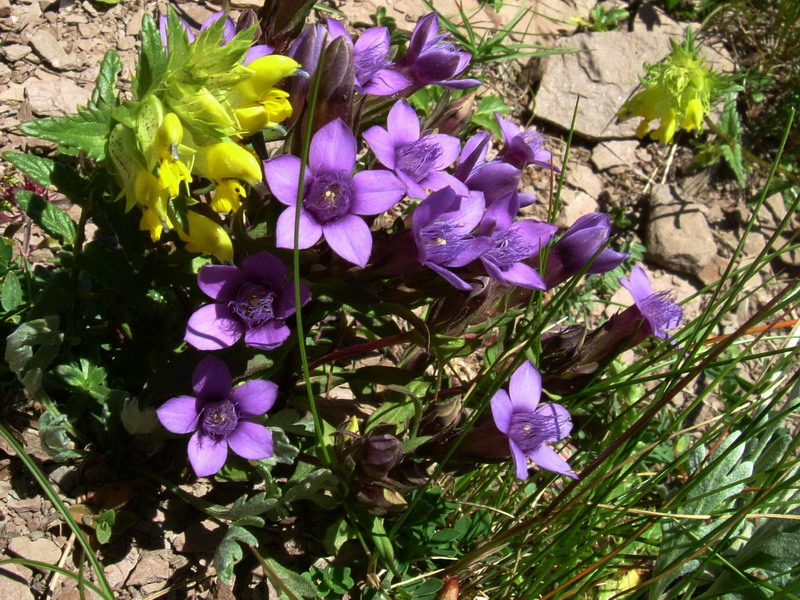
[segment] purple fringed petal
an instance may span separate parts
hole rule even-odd
[[[552,426],[543,428],[543,432],[551,432],[550,435],[543,435],[542,438],[545,442],[557,442],[566,437],[571,433],[572,429],[571,417],[566,408],[559,404],[553,403],[545,403],[538,406],[536,410],[536,414],[547,418],[552,424]]]
[[[231,374],[225,362],[213,355],[209,355],[199,362],[193,373],[192,378],[192,387],[198,399],[202,401],[217,401],[228,396],[231,390],[232,384]]]
[[[535,410],[539,402],[541,393],[541,377],[538,371],[529,361],[525,361],[520,366],[511,376],[509,387],[509,393],[514,412],[531,412]]]
[[[251,380],[235,388],[230,395],[230,399],[238,408],[240,418],[248,418],[262,415],[271,409],[277,397],[278,386],[274,382],[263,380]]]
[[[218,350],[233,345],[242,335],[244,328],[240,321],[224,304],[214,303],[200,308],[191,316],[187,324],[184,340],[199,350]]]
[[[379,126],[373,126],[362,133],[363,137],[378,160],[382,165],[390,169],[395,169],[395,153],[396,151],[394,139],[386,130]],[[357,173],[353,179],[359,175]]]
[[[210,476],[218,472],[224,465],[227,458],[228,446],[225,440],[216,440],[208,436],[202,434],[198,431],[190,438],[187,449],[189,461],[198,477]]]
[[[551,448],[546,445],[542,445],[537,449],[527,454],[538,466],[554,472],[574,479],[578,479],[577,475],[571,471],[570,465]]]
[[[369,259],[372,247],[372,238],[369,228],[363,219],[357,216],[350,214],[325,224],[322,227],[326,241],[334,252],[346,260],[361,267],[365,267]]]
[[[158,418],[161,423],[168,431],[178,434],[185,434],[196,430],[198,426],[198,419],[200,410],[200,404],[197,398],[189,396],[178,396],[167,401],[160,407],[156,411]]]
[[[547,289],[544,281],[540,274],[532,267],[522,262],[518,262],[503,270],[503,277],[508,284],[514,285],[528,289],[534,289],[543,290]]]
[[[266,177],[266,181],[269,186],[271,193],[283,204],[287,206],[295,206],[297,201],[299,177],[301,168],[301,160],[297,157],[290,155],[281,155],[264,162],[264,170]],[[310,174],[306,173],[306,183]]]
[[[396,94],[412,85],[413,81],[408,77],[390,68],[379,69],[366,85],[356,85],[355,88],[359,93],[380,96],[388,96]]]
[[[428,174],[419,184],[423,187],[435,191],[448,187],[452,188],[458,196],[468,196],[470,192],[466,185],[452,175],[441,171],[436,171]]]
[[[233,298],[244,281],[242,273],[237,267],[226,265],[205,265],[198,271],[197,283],[201,291],[211,298],[224,304]]]
[[[296,211],[294,206],[288,206],[281,214],[278,219],[276,226],[276,246],[280,248],[286,248],[290,249],[294,248],[295,240],[294,232]],[[322,236],[322,226],[301,208],[300,215],[300,223],[298,235],[298,247],[301,249],[309,248],[316,244]]]
[[[387,129],[389,134],[393,140],[395,148],[417,141],[420,137],[420,126],[419,119],[414,109],[404,101],[400,100],[394,104],[389,113],[387,119]]]
[[[246,345],[264,350],[271,350],[281,345],[290,336],[290,330],[281,320],[273,319],[254,329],[250,329],[245,333],[244,340]]]
[[[337,118],[318,130],[312,139],[309,151],[309,165],[313,173],[332,172],[344,172],[348,174],[352,171],[355,165],[357,148],[355,138],[352,132],[341,119]]]
[[[622,278],[619,280],[622,286],[626,288],[631,294],[635,303],[639,304],[653,294],[652,286],[644,270],[638,264],[632,268],[630,279]]]
[[[352,179],[353,187],[353,195],[350,211],[357,215],[375,215],[386,211],[395,206],[401,199],[406,189],[405,185],[391,171],[377,170],[370,170],[357,173]]]
[[[272,435],[264,426],[247,421],[240,421],[236,429],[227,439],[228,444],[233,452],[245,459],[252,460],[260,460],[272,457],[274,453]]]
[[[284,264],[281,260],[267,252],[260,252],[249,256],[243,261],[241,271],[249,281],[260,282],[264,282],[275,284],[283,281],[286,276],[286,268]]]

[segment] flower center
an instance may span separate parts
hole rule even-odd
[[[210,436],[217,439],[225,439],[236,429],[239,419],[238,411],[234,405],[228,400],[224,400],[206,406],[203,412],[202,421],[202,428],[205,433]]]
[[[354,57],[354,68],[357,81],[360,85],[366,85],[373,77],[376,73],[387,65],[386,55],[380,43],[376,42],[357,53]]]
[[[538,131],[532,130],[528,130],[519,134],[519,137],[523,140],[525,144],[532,148],[538,149],[542,146],[543,140],[542,135]]]
[[[485,253],[485,257],[501,268],[507,268],[533,255],[539,248],[538,239],[536,244],[524,237],[511,230],[502,230],[492,235],[492,240],[494,243],[494,247]]]
[[[461,251],[467,243],[467,239],[458,237],[458,233],[452,224],[435,221],[421,228],[420,234],[425,247],[425,256],[428,261],[445,266],[459,255]]]
[[[441,154],[442,150],[439,145],[429,141],[429,137],[424,137],[414,142],[403,146],[397,151],[396,160],[397,169],[401,171],[417,182],[427,176],[432,169],[432,165]]]
[[[682,319],[683,313],[681,307],[674,302],[674,294],[668,290],[652,294],[643,300],[638,306],[641,312],[655,331],[666,329],[671,329],[679,326]]]
[[[319,224],[324,224],[348,214],[352,199],[352,182],[348,175],[343,172],[336,172],[332,173],[324,173],[317,176],[311,185],[306,197],[303,201],[303,207]]]
[[[561,430],[562,423],[558,418],[532,411],[534,412],[512,412],[508,434],[510,439],[516,443],[525,454],[536,451],[544,442],[557,440],[565,437]]]
[[[273,307],[277,294],[272,290],[262,285],[254,283],[245,283],[240,288],[235,298],[228,302],[228,308],[243,320],[250,327],[257,327],[275,318]]]

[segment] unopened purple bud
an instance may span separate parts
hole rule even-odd
[[[363,439],[362,443],[356,454],[356,463],[367,478],[375,480],[380,480],[387,476],[390,470],[399,463],[403,456],[402,442],[391,434],[370,435]]]

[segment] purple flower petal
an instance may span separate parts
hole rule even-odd
[[[326,21],[327,30],[331,41],[341,37],[352,44],[352,39],[341,21],[331,18],[327,18]]]
[[[622,286],[626,288],[631,294],[635,303],[639,304],[653,294],[652,286],[643,268],[636,264],[633,268],[629,279],[622,278],[619,280]]]
[[[539,402],[541,393],[541,377],[538,371],[529,361],[525,361],[520,366],[511,376],[509,387],[509,392],[514,411],[527,412],[533,411],[537,406]]]
[[[404,172],[400,170],[396,171],[396,173],[400,181],[404,184],[406,193],[410,198],[419,199],[425,198],[427,194],[426,190],[416,181]]]
[[[496,426],[502,433],[507,434],[509,430],[513,408],[511,401],[506,391],[501,389],[497,391],[491,399],[491,409],[493,418]]]
[[[221,18],[224,18],[223,33],[223,45],[228,44],[236,34],[236,28],[232,19],[226,16],[226,11],[222,10],[214,13],[207,18],[200,27],[200,32],[204,31]]]
[[[459,277],[451,271],[441,266],[431,262],[427,261],[422,263],[445,279],[449,283],[458,289],[464,291],[472,291],[472,286],[467,282]]]
[[[294,249],[295,239],[294,231],[295,225],[295,217],[296,211],[294,206],[288,206],[281,214],[278,219],[276,227],[276,247]],[[322,226],[305,211],[301,208],[300,217],[300,224],[298,236],[298,248],[303,249],[310,248],[319,241],[323,234]]]
[[[264,162],[264,171],[266,176],[266,180],[273,195],[283,204],[289,206],[295,206],[297,202],[299,177],[301,166],[301,162],[299,158],[291,155],[281,155]]]
[[[544,281],[540,274],[532,267],[519,261],[508,268],[503,270],[503,276],[509,284],[530,289],[534,289],[543,290],[547,289]]]
[[[334,252],[346,260],[362,267],[366,267],[372,248],[372,239],[370,230],[364,220],[357,216],[350,214],[325,224],[322,227],[326,241]]]
[[[520,127],[515,123],[510,120],[503,118],[499,113],[495,112],[494,114],[500,127],[504,144],[509,144],[511,140],[521,133]]]
[[[379,126],[374,126],[364,131],[362,135],[364,139],[381,164],[390,169],[395,169],[395,142],[391,135],[384,129]]]
[[[199,477],[209,476],[218,472],[224,465],[227,458],[228,449],[228,445],[224,439],[220,440],[216,440],[208,436],[202,435],[196,431],[189,441],[188,446],[188,457],[195,473]]]
[[[218,350],[233,345],[243,334],[244,328],[239,320],[225,305],[217,303],[207,305],[197,310],[190,318],[187,324],[184,340],[199,350]]]
[[[434,12],[422,17],[417,23],[411,37],[406,54],[399,62],[404,65],[413,63],[419,55],[423,48],[433,42],[438,32],[439,28],[438,15]]]
[[[278,302],[274,307],[276,319],[285,319],[296,313],[296,307],[294,289],[294,280],[290,279],[283,283]],[[301,305],[305,305],[311,299],[311,295],[307,286],[301,280],[300,287]]]
[[[515,474],[517,478],[524,481],[528,476],[528,463],[527,458],[519,446],[509,438],[509,445],[515,467]]]
[[[273,442],[271,433],[264,426],[247,421],[240,421],[236,429],[227,439],[228,444],[233,452],[245,459],[252,460],[262,460],[273,456]]]
[[[199,413],[199,403],[197,398],[189,396],[178,396],[167,401],[160,407],[156,411],[159,420],[168,431],[178,434],[183,434],[191,432],[197,429]]]
[[[364,30],[354,44],[354,52],[359,53],[366,51],[371,51],[383,56],[387,54],[390,48],[390,35],[387,27],[371,27]]]
[[[378,170],[371,170],[358,172],[352,179],[354,193],[350,210],[355,215],[373,215],[382,213],[395,206],[400,201],[407,187],[391,171]]]
[[[570,465],[551,448],[544,444],[527,455],[539,466],[554,472],[574,479],[578,479],[577,475],[571,471]]]
[[[400,100],[394,104],[387,117],[387,131],[394,141],[395,148],[417,141],[420,137],[420,126],[419,119],[414,109],[404,101]]]
[[[277,396],[278,387],[275,383],[265,380],[251,380],[235,388],[230,394],[230,400],[237,405],[240,418],[248,418],[262,415],[271,409]]]
[[[447,187],[451,187],[455,191],[457,195],[468,196],[470,192],[466,185],[452,175],[439,171],[428,173],[428,175],[419,183],[423,186],[434,191]]]
[[[357,148],[355,138],[352,132],[342,120],[338,118],[319,129],[312,139],[309,151],[309,166],[314,173],[329,172],[345,172],[349,174],[355,166]]]
[[[281,345],[290,336],[290,331],[283,321],[273,319],[254,329],[250,329],[245,332],[244,341],[249,346],[265,350],[271,350]]]
[[[240,270],[236,266],[222,265],[205,265],[199,269],[197,280],[198,287],[209,297],[222,303],[225,303],[234,297],[239,288],[245,280]]]
[[[282,282],[286,276],[286,268],[283,262],[276,257],[266,252],[262,252],[246,257],[242,264],[241,271],[248,280],[252,281],[272,283]]]
[[[253,61],[268,55],[272,54],[274,52],[274,48],[268,45],[264,44],[259,44],[250,47],[245,55],[245,59],[243,63],[245,66]]]
[[[457,80],[452,80],[440,82],[438,85],[445,88],[452,89],[466,89],[477,86],[481,85],[481,81],[474,79],[459,79]]]
[[[230,392],[232,384],[231,374],[225,362],[213,355],[209,355],[202,359],[193,372],[192,379],[192,387],[199,401],[216,401],[222,398],[227,397]]]
[[[396,94],[412,85],[413,81],[408,77],[390,68],[379,69],[366,85],[356,85],[355,88],[359,93],[380,96],[388,96]]]
[[[441,170],[450,166],[458,159],[461,149],[461,144],[459,139],[453,136],[442,134],[431,134],[420,138],[430,144],[438,146],[441,152],[431,164],[430,167],[434,170]]]

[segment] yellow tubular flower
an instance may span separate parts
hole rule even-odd
[[[202,148],[198,153],[195,165],[199,173],[218,183],[226,179],[237,179],[252,185],[262,180],[262,170],[261,165],[254,155],[241,146],[231,142],[222,142]]]
[[[192,178],[188,167],[181,161],[178,148],[183,138],[183,128],[179,118],[173,113],[167,113],[157,131],[154,146],[161,161],[159,169],[159,181],[162,188],[168,190],[169,196],[174,197],[179,195],[181,181],[191,182]]]
[[[301,67],[299,63],[290,57],[279,55],[268,55],[255,60],[246,66],[254,72],[252,77],[234,87],[234,93],[239,98],[241,105],[245,105],[260,102],[265,95],[281,80],[296,73]]]
[[[192,211],[188,211],[189,233],[184,232],[180,227],[175,226],[179,236],[186,244],[186,249],[190,252],[214,255],[221,262],[232,260],[234,254],[232,242],[226,231],[220,225],[204,216]]]
[[[275,126],[292,115],[292,107],[288,100],[289,94],[283,90],[272,89],[265,95],[263,100],[253,105],[240,108],[234,111],[242,137],[246,137],[264,129]]]
[[[135,196],[143,214],[138,228],[143,231],[149,231],[153,242],[160,240],[164,225],[171,228],[172,224],[167,212],[167,197],[157,178],[147,171],[140,171],[136,177],[135,186]]]
[[[216,187],[210,207],[216,212],[222,213],[226,213],[238,210],[241,205],[240,197],[245,197],[245,190],[239,182],[233,179],[226,179],[217,183]]]

